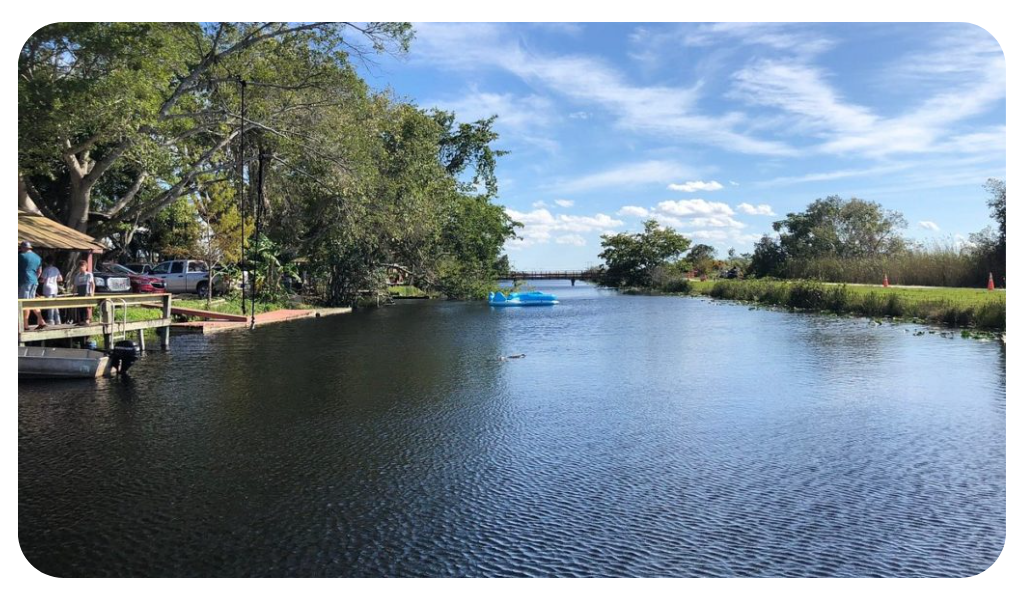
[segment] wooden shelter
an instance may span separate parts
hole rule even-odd
[[[88,261],[92,267],[92,253],[98,252],[102,253],[108,249],[104,244],[92,237],[44,216],[18,209],[18,241],[29,241],[34,248],[53,250],[76,251],[88,253]]]

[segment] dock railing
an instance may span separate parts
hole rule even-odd
[[[19,345],[29,342],[97,336],[102,336],[106,350],[113,346],[115,336],[126,337],[129,332],[139,332],[139,346],[144,346],[143,330],[157,328],[160,336],[162,349],[169,347],[172,299],[172,295],[168,293],[154,294],[107,294],[91,296],[74,296],[47,298],[19,299],[18,338]],[[41,329],[25,329],[24,316],[26,310],[40,310],[45,317],[48,310],[78,309],[94,308],[93,318],[89,325],[62,325],[50,324]],[[159,304],[159,318],[129,320],[128,308],[144,304]]]

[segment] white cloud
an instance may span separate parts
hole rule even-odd
[[[579,215],[553,214],[545,208],[538,208],[529,212],[521,212],[510,208],[505,211],[514,220],[524,225],[516,231],[522,239],[509,242],[508,248],[520,248],[540,244],[546,244],[552,241],[562,244],[582,245],[576,242],[583,238],[579,234],[605,230],[623,225],[623,222],[600,212],[592,216]]]
[[[691,46],[707,46],[719,43],[735,46],[737,43],[749,45],[762,45],[778,50],[791,51],[801,55],[811,55],[825,51],[834,46],[834,41],[801,25],[777,23],[713,23],[699,26],[683,38],[685,44]]]
[[[689,199],[691,200],[662,201],[656,206],[656,211],[663,214],[679,217],[723,215],[728,216],[735,214],[731,207],[726,204],[718,202],[711,202],[701,199]]]
[[[558,244],[565,245],[582,246],[586,245],[586,240],[581,235],[575,234],[570,234],[555,238],[555,243]]]
[[[453,98],[422,102],[426,106],[436,106],[445,110],[454,111],[459,121],[473,121],[498,115],[497,124],[512,129],[521,129],[531,127],[546,126],[553,122],[555,113],[553,102],[549,99],[538,95],[520,96],[510,93],[499,93],[483,92],[473,88]]]
[[[737,229],[745,228],[746,224],[742,223],[731,217],[727,216],[714,216],[710,217],[700,217],[689,219],[687,225],[695,227],[717,227]]]
[[[669,184],[667,189],[674,191],[678,191],[690,193],[698,191],[716,191],[723,188],[722,184],[716,181],[705,182],[703,181],[689,181],[683,184]]]
[[[677,178],[682,174],[690,171],[689,167],[671,161],[653,160],[644,162],[621,165],[601,172],[592,173],[556,184],[553,187],[563,191],[576,192],[604,188],[624,187],[653,184],[663,184]]]
[[[770,187],[812,182],[828,181],[853,177],[874,176],[908,169],[913,165],[905,163],[892,163],[880,166],[862,169],[850,169],[821,173],[814,173],[797,176],[785,176],[755,183],[760,187]]]
[[[578,111],[569,114],[569,119],[583,120],[587,120],[592,116],[591,113],[583,111]]]
[[[598,57],[583,55],[546,55],[527,49],[519,37],[500,24],[451,24],[417,23],[417,52],[414,59],[449,68],[471,70],[498,68],[512,73],[531,85],[542,86],[571,100],[605,110],[614,116],[616,125],[623,129],[649,134],[686,136],[705,143],[744,153],[779,155],[792,155],[794,150],[782,142],[757,139],[739,131],[745,120],[739,113],[728,113],[718,116],[702,114],[698,109],[701,83],[686,88],[657,85],[645,86],[633,84],[619,71]]]
[[[532,203],[531,206],[534,208],[544,208],[548,206],[546,202],[540,200]]]
[[[921,221],[917,224],[922,228],[936,232],[940,231],[940,227],[936,223],[932,221]]]
[[[646,217],[649,215],[649,211],[645,208],[638,206],[633,206],[629,205],[621,208],[616,214],[622,216]]]
[[[557,199],[553,202],[558,206],[566,208],[572,207],[574,204],[574,200],[562,199]]]
[[[616,213],[621,216],[642,217],[649,217],[656,220],[661,224],[676,228],[701,228],[705,230],[709,228],[718,228],[735,232],[748,226],[734,218],[735,213],[729,205],[717,202],[711,202],[701,199],[688,199],[690,200],[663,201],[649,209],[638,206],[624,206]]]
[[[776,216],[769,204],[759,204],[755,206],[748,203],[741,203],[735,207],[740,212],[749,215],[755,215]]]
[[[683,234],[697,243],[722,244],[728,243],[743,246],[754,243],[760,240],[761,234],[742,234],[735,230],[730,230],[721,229],[717,230],[708,230],[684,231]]]
[[[895,95],[908,88],[928,95],[900,115],[882,116],[870,108],[847,101],[835,87],[829,73],[802,60],[764,59],[751,63],[734,74],[734,86],[730,95],[756,105],[778,108],[789,117],[775,121],[775,126],[823,140],[814,150],[834,154],[851,154],[879,158],[898,154],[972,151],[992,155],[1001,154],[1004,143],[996,130],[977,135],[971,127],[966,132],[956,129],[960,123],[992,109],[1005,99],[1005,62],[998,44],[984,31],[974,27],[968,34],[936,35],[932,50],[900,57],[887,72],[887,86]]]

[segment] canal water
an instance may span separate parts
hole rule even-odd
[[[1005,534],[1005,348],[999,343],[963,339],[944,330],[751,308],[692,298],[624,296],[579,283],[543,282],[536,287],[561,296],[555,307],[491,308],[481,303],[425,302],[209,336],[175,336],[169,353],[153,352],[134,367],[129,381],[19,383],[19,539],[27,559],[45,574],[69,576],[904,576],[959,577],[981,573],[999,557]]]

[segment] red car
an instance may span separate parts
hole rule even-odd
[[[132,293],[161,293],[165,292],[165,283],[161,278],[140,274],[123,265],[112,263],[102,265],[104,271],[118,274],[126,276],[130,279]]]

